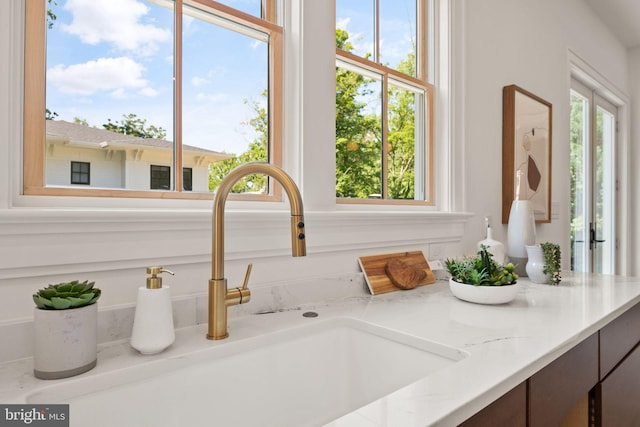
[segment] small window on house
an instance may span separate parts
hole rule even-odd
[[[171,170],[169,166],[150,165],[150,189],[155,190],[169,190],[171,183]]]
[[[186,191],[192,191],[192,175],[193,173],[192,168],[183,168],[183,190]]]
[[[71,184],[90,185],[90,163],[86,162],[81,162],[71,161]]]

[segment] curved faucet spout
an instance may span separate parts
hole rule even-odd
[[[212,242],[212,277],[209,283],[209,327],[207,338],[212,339],[220,339],[228,337],[227,326],[227,306],[249,301],[250,293],[246,286],[229,292],[227,288],[227,282],[224,276],[224,216],[226,200],[232,188],[239,179],[251,174],[264,174],[270,176],[281,184],[287,194],[290,203],[291,217],[291,234],[292,256],[306,256],[306,245],[304,225],[303,203],[300,193],[293,179],[278,167],[268,163],[258,162],[252,162],[240,166],[234,169],[224,178],[215,192],[213,209]]]

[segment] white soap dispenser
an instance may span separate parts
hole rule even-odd
[[[155,354],[164,350],[174,342],[175,336],[170,290],[169,286],[162,287],[162,278],[157,276],[165,272],[173,275],[173,273],[160,267],[149,267],[146,272],[152,276],[147,278],[146,287],[139,287],[131,341],[131,346],[143,354]]]
[[[482,246],[487,247],[487,251],[493,255],[493,259],[499,264],[503,264],[505,261],[505,249],[503,243],[493,239],[489,218],[485,216],[486,232],[486,238],[477,244],[477,249],[480,250]]]

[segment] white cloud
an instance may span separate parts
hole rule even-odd
[[[201,77],[196,76],[192,78],[191,81],[192,86],[197,87],[204,85],[206,85],[210,83],[210,81],[206,79]]]
[[[228,102],[229,96],[225,94],[219,93],[207,93],[201,92],[197,94],[196,94],[195,98],[197,101],[204,102],[213,102],[215,103]]]
[[[346,31],[351,19],[352,18],[348,17],[346,18],[338,19],[336,23],[336,27],[338,28]]]
[[[159,43],[171,41],[172,35],[170,30],[147,23],[140,22],[150,10],[144,3],[137,0],[112,0],[106,1],[84,0],[68,0],[64,7],[72,13],[73,17],[71,24],[61,24],[62,30],[70,34],[76,35],[85,43],[93,45],[103,42],[111,43],[119,50],[135,51],[140,54],[149,54],[156,51]]]
[[[67,66],[57,65],[47,70],[47,81],[55,86],[61,93],[87,96],[99,92],[108,92],[111,96],[121,98],[126,97],[130,92],[135,92],[145,96],[153,96],[157,93],[142,76],[145,69],[142,65],[127,57],[119,57],[115,58],[101,58],[84,63]]]
[[[155,89],[151,87],[143,87],[138,93],[141,95],[148,97],[155,97],[157,94],[158,96],[158,91]]]

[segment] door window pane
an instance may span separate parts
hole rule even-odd
[[[613,256],[615,239],[614,228],[614,204],[615,196],[614,167],[615,115],[597,105],[596,110],[595,163],[594,190],[594,256],[594,272],[606,274],[613,274],[615,269]]]
[[[570,131],[571,157],[570,161],[571,211],[571,222],[570,226],[571,240],[571,271],[588,272],[588,262],[590,238],[588,224],[585,224],[588,204],[587,186],[585,180],[588,169],[588,160],[587,141],[589,126],[589,104],[587,100],[576,92],[571,92],[571,122]]]

